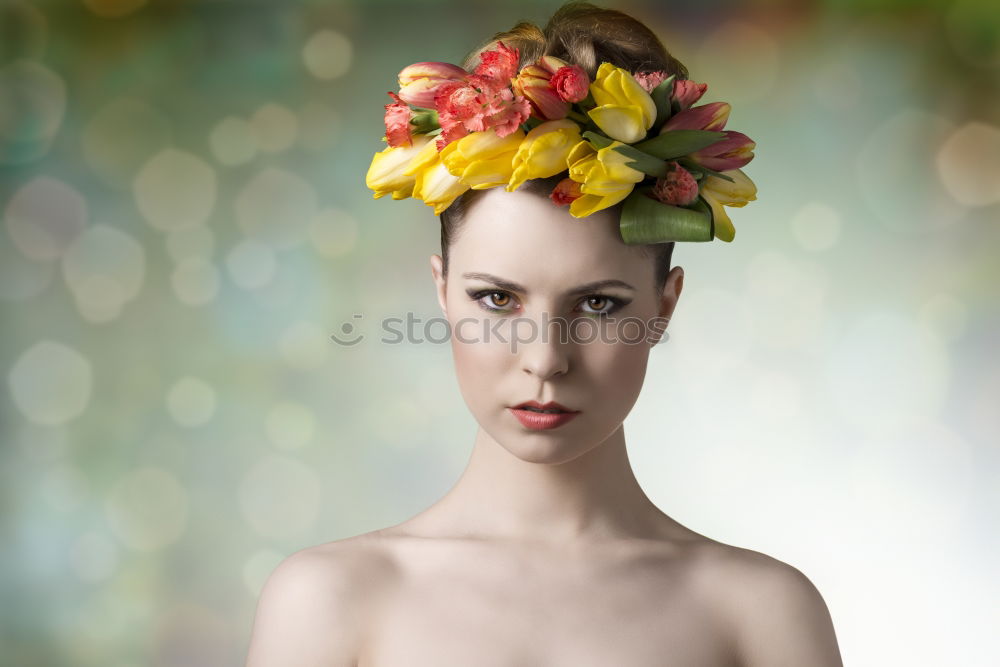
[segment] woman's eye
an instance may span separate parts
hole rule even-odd
[[[480,292],[474,296],[475,300],[483,307],[488,310],[506,310],[511,302],[511,297],[508,293],[494,290],[495,291]],[[484,299],[489,299],[485,304]]]
[[[585,299],[584,304],[593,310],[583,310],[584,314],[593,315],[609,315],[625,305],[616,298],[597,295],[592,295]]]
[[[512,310],[513,298],[510,293],[500,290],[483,290],[469,294],[471,298],[483,309],[493,312],[507,312]],[[581,302],[584,314],[591,316],[604,316],[612,314],[628,303],[618,298],[600,295],[590,295]]]

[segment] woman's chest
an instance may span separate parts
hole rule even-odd
[[[442,667],[474,665],[478,667],[576,667],[622,665],[633,667],[729,667],[735,664],[729,638],[712,605],[693,589],[681,570],[668,566],[652,567],[647,563],[631,568],[609,567],[551,566],[545,570],[513,562],[505,564],[494,559],[435,571],[433,567],[410,575],[384,601],[370,625],[357,667]]]

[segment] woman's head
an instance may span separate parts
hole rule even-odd
[[[600,62],[608,62],[633,72],[662,71],[684,80],[689,75],[684,65],[670,54],[654,33],[642,23],[622,12],[601,8],[582,2],[571,2],[561,6],[542,29],[530,22],[520,22],[509,31],[497,33],[465,58],[462,68],[474,70],[482,52],[494,49],[499,41],[519,51],[519,68],[547,55],[582,67],[593,80]],[[441,215],[441,251],[445,277],[448,273],[451,246],[459,235],[467,212],[486,190],[471,189],[456,199]],[[674,242],[642,246],[642,253],[655,267],[653,282],[660,291],[669,272]],[[529,180],[517,189],[546,199],[556,184],[566,176],[562,173],[548,179]],[[618,219],[621,209],[619,204],[609,209]]]
[[[556,183],[566,177],[565,171],[550,178],[529,180],[512,192],[500,187],[468,190],[441,213],[441,254],[430,257],[438,298],[452,328],[452,347],[462,394],[481,427],[519,459],[559,464],[581,455],[616,432],[635,403],[644,380],[650,349],[660,340],[683,286],[683,269],[670,266],[673,243],[630,245],[623,242],[619,229],[621,203],[578,219],[548,198]],[[481,51],[492,49],[499,40],[520,52],[520,67],[548,54],[581,67],[592,77],[602,61],[636,72],[663,71],[686,79],[687,71],[643,24],[620,12],[601,9],[585,3],[569,3],[555,13],[543,30],[526,22],[495,36],[469,55],[462,66],[473,69]],[[567,423],[553,430],[531,431],[516,419],[510,408],[529,400],[554,401],[581,413]]]
[[[442,256],[432,255],[431,265],[439,302],[449,322],[457,376],[464,399],[483,429],[515,456],[532,462],[563,463],[584,454],[616,432],[636,401],[644,379],[650,350],[659,341],[683,287],[683,269],[674,266],[658,290],[654,284],[656,269],[642,246],[626,245],[619,237],[617,213],[609,207],[580,220],[531,191],[494,188],[483,191],[464,213],[462,232],[452,241],[449,277],[444,277]],[[509,409],[527,401],[556,402],[579,413],[572,421],[550,431],[528,431]]]

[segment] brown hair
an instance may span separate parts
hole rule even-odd
[[[567,2],[554,13],[543,29],[532,23],[521,21],[508,31],[498,33],[469,54],[462,63],[464,69],[471,71],[478,65],[480,53],[495,48],[497,41],[519,50],[519,68],[534,62],[544,55],[550,55],[581,66],[593,80],[600,63],[606,61],[633,72],[664,71],[681,79],[689,77],[686,67],[669,53],[657,36],[641,22],[620,11],[602,8],[586,2]],[[443,271],[447,277],[449,247],[456,239],[466,214],[473,204],[485,190],[472,189],[457,198],[440,216]],[[670,265],[674,242],[639,246],[656,262],[655,289],[662,290]],[[527,180],[519,189],[546,197],[566,174],[562,173],[551,178]],[[620,213],[621,203],[612,209]]]

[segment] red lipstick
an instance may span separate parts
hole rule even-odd
[[[572,420],[579,412],[568,408],[554,401],[543,404],[536,401],[530,400],[519,404],[509,409],[522,425],[531,430],[546,430],[556,428]],[[542,410],[547,412],[538,412]]]

